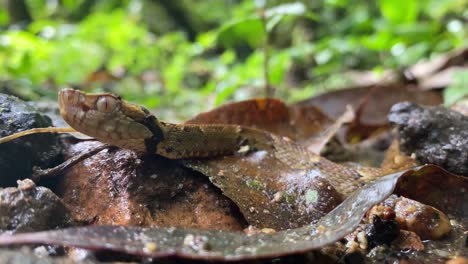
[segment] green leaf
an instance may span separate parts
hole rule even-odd
[[[439,29],[437,24],[433,23],[425,22],[418,22],[420,23],[407,24],[403,24],[392,27],[392,30],[394,34],[407,39],[412,40],[415,42],[419,42],[423,41],[430,40],[434,33],[435,35]]]
[[[8,23],[9,17],[7,12],[6,9],[0,8],[0,25],[6,25]]]
[[[265,8],[267,0],[254,0],[255,6],[260,9],[261,9]]]
[[[230,64],[234,63],[236,59],[236,55],[234,51],[230,50],[226,50],[223,54],[220,55],[220,58],[223,63],[227,65]]]
[[[446,106],[450,106],[457,102],[458,101],[468,96],[468,70],[463,70],[465,71],[456,72],[453,77],[453,83],[443,91],[444,99],[444,103]]]
[[[400,55],[395,56],[397,60],[397,62],[401,65],[411,65],[416,63],[428,52],[430,48],[428,44],[424,42],[421,42],[404,49],[404,52]]]
[[[274,15],[267,21],[266,26],[266,30],[269,32],[271,32],[274,28],[284,17],[284,15]]]
[[[396,24],[414,22],[418,16],[419,10],[419,0],[379,0],[379,6],[380,10],[383,16],[389,21]]]
[[[196,42],[200,44],[203,48],[211,48],[215,46],[216,42],[216,36],[217,38],[216,32],[212,31],[210,31],[208,32],[199,34],[197,37]]]
[[[233,47],[237,45],[245,43],[254,48],[260,47],[264,42],[266,35],[261,19],[257,16],[253,16],[248,18],[237,20],[229,23],[223,26],[220,30],[218,34],[218,40],[224,47],[229,48]]]
[[[468,4],[468,0],[446,0],[442,1],[438,0],[427,0],[427,2],[421,8],[430,16],[436,20],[441,19],[448,13],[454,13],[459,12],[466,9],[466,5]]]
[[[349,3],[348,0],[325,0],[325,4],[328,5],[335,7],[345,7],[350,4]]]
[[[269,80],[271,84],[276,85],[274,86],[280,85],[284,78],[285,74],[291,63],[291,59],[290,55],[286,52],[275,52],[275,55],[271,57],[269,65],[269,70],[270,76]]]
[[[270,9],[266,10],[265,15],[268,19],[266,27],[268,32],[269,32],[286,16],[302,16],[312,20],[317,20],[317,16],[310,12],[308,12],[304,4],[300,2],[294,2],[296,3],[291,3],[279,5]]]
[[[219,83],[216,88],[217,91],[215,101],[215,105],[220,105],[224,102],[236,91],[239,86],[239,81],[237,77],[235,76],[231,76],[233,77],[229,79]]]
[[[306,12],[306,8],[304,4],[300,2],[296,2],[292,3],[282,4],[272,8],[266,10],[265,15],[267,17],[269,17],[277,15],[296,15],[294,16],[304,15]]]
[[[389,32],[384,31],[380,31],[380,32],[367,36],[361,38],[361,42],[363,46],[367,48],[372,50],[379,51],[389,50],[394,44],[394,43],[398,42],[398,38],[397,38]]]

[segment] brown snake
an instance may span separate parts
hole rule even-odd
[[[145,108],[125,101],[115,95],[107,93],[89,94],[69,88],[59,91],[59,106],[62,117],[69,125],[78,131],[95,138],[104,143],[140,152],[153,153],[172,159],[181,159],[207,157],[234,154],[243,147],[252,150],[267,150],[273,153],[277,159],[294,169],[313,169],[319,171],[322,176],[331,182],[334,187],[343,194],[348,194],[384,172],[373,168],[359,170],[337,164],[330,161],[301,147],[290,140],[257,129],[234,125],[203,125],[173,124],[160,121]]]

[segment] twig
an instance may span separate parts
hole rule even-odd
[[[35,128],[19,132],[16,133],[2,138],[0,138],[0,144],[13,140],[17,138],[32,134],[41,133],[62,133],[77,132],[76,130],[70,127],[47,127],[45,128]]]
[[[67,160],[61,164],[53,168],[46,169],[42,169],[38,167],[33,167],[33,172],[31,178],[34,182],[38,182],[40,179],[45,177],[50,178],[56,176],[60,174],[77,163],[97,153],[106,148],[111,146],[108,144],[104,144],[91,149],[79,154]],[[62,133],[77,132],[76,130],[70,127],[48,127],[44,128],[35,128],[23,131],[1,138],[0,139],[0,144],[11,141],[18,138],[28,135],[40,133]]]
[[[50,178],[55,177],[76,164],[81,161],[92,156],[105,149],[112,146],[108,144],[103,144],[89,150],[83,152],[69,159],[57,166],[53,168],[45,169],[41,169],[37,167],[33,167],[33,173],[31,178],[34,182],[38,182],[42,178]]]

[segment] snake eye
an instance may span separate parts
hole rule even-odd
[[[101,96],[96,102],[96,107],[98,111],[103,112],[109,112],[113,111],[116,107],[117,105],[117,101],[115,98],[108,96]]]

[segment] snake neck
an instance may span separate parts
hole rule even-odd
[[[159,122],[163,137],[156,147],[156,153],[165,157],[173,159],[210,157],[236,153],[242,145],[259,145],[258,140],[253,137],[249,137],[249,133],[251,129],[235,125],[179,125],[163,122]]]

